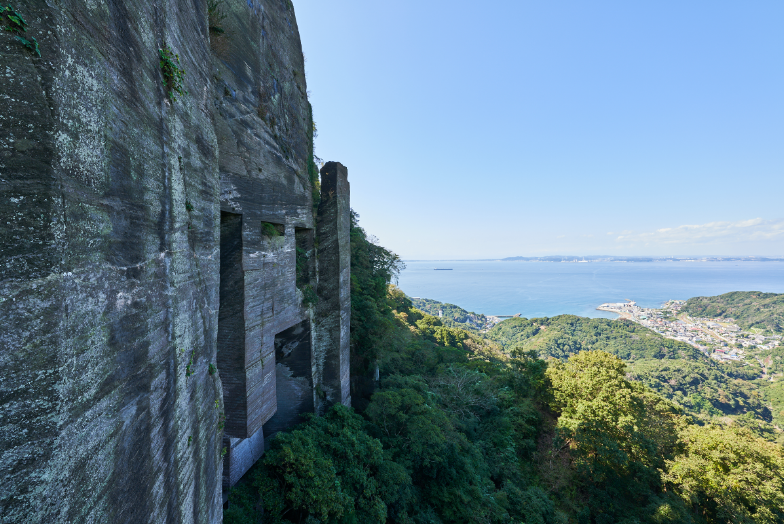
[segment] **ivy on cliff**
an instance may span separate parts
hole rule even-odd
[[[162,49],[159,49],[159,64],[163,78],[163,84],[166,89],[167,94],[172,101],[177,101],[177,95],[182,97],[188,94],[183,85],[184,77],[186,73],[180,66],[180,59],[178,54],[174,53],[170,47],[166,46]]]
[[[41,58],[40,48],[36,38],[32,37],[28,40],[20,35],[27,31],[28,24],[21,14],[10,5],[4,6],[0,5],[0,19],[5,25],[4,30],[12,33],[19,42],[25,47]]]
[[[307,104],[310,129],[308,159],[307,169],[312,191],[312,207],[316,213],[320,200],[320,189],[319,170],[316,164],[315,149],[315,139],[318,135],[316,125],[313,119],[313,114],[312,105],[308,102]]]

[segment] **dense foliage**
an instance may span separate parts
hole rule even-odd
[[[755,431],[773,440],[784,440],[783,436],[775,430],[771,406],[778,410],[776,416],[784,418],[784,401],[775,385],[759,380],[763,370],[759,365],[744,363],[719,363],[707,357],[688,344],[670,339],[637,324],[622,320],[592,319],[567,315],[554,317],[531,319],[513,318],[496,325],[487,335],[508,349],[516,348],[535,351],[540,358],[554,357],[563,360],[582,351],[599,350],[616,355],[628,363],[629,378],[640,382],[668,400],[674,401],[693,415],[705,420],[725,416],[745,416],[740,422],[745,424],[754,419]],[[777,349],[768,351],[765,362],[771,362],[771,370],[780,364]]]
[[[629,368],[632,376],[666,398],[674,400],[694,413],[710,416],[729,415],[737,415],[751,413],[763,420],[770,421],[771,416],[770,411],[764,404],[759,392],[759,387],[752,381],[735,378],[728,373],[727,366],[705,358],[700,360],[692,361],[682,359],[674,360],[644,360],[633,363]],[[752,378],[757,378],[760,374],[758,370]]]
[[[696,297],[688,299],[681,311],[695,317],[706,318],[726,317],[734,318],[740,327],[744,329],[758,328],[775,333],[784,333],[784,294],[753,292],[732,292],[711,297]]]
[[[394,329],[394,317],[391,306],[386,297],[388,285],[404,266],[398,256],[375,243],[358,224],[359,215],[352,210],[350,229],[351,257],[351,351],[352,364],[351,369],[352,376],[363,376],[377,362],[380,352],[391,343]]]
[[[684,358],[697,359],[700,353],[690,344],[666,338],[650,330],[630,321],[580,317],[572,315],[561,315],[550,318],[512,318],[494,326],[488,333],[488,337],[510,348],[516,347],[526,350],[535,350],[541,358],[553,357],[564,360],[571,355],[584,350],[602,350],[626,360],[646,358]]]
[[[388,285],[398,264],[397,257],[370,241],[353,220],[352,240],[352,350],[364,369],[377,364],[381,379],[362,413],[335,405],[325,416],[312,418],[271,441],[271,449],[231,493],[225,523],[528,523],[677,523],[777,522],[784,519],[782,499],[783,450],[737,424],[694,425],[693,418],[631,374],[619,355],[634,355],[637,362],[678,362],[690,354],[679,345],[669,346],[631,325],[598,322],[580,326],[573,318],[518,320],[513,323],[528,335],[519,335],[505,326],[496,330],[494,342],[464,329],[445,326],[439,319],[416,308],[400,289]],[[549,350],[563,358],[544,361],[538,355]],[[498,341],[509,343],[504,351]]]
[[[713,425],[706,427],[686,426],[680,434],[681,452],[673,459],[667,460],[667,471],[662,477],[678,494],[708,522],[759,523],[775,523],[784,521],[784,457],[781,446],[761,440],[744,428],[732,427],[727,428]]]
[[[447,326],[454,327],[475,331],[484,327],[488,319],[485,315],[467,311],[453,304],[439,302],[431,299],[423,298],[413,298],[412,302],[415,307],[423,312],[434,316],[438,316],[440,311],[442,315],[439,319]]]
[[[772,423],[780,428],[784,428],[784,380],[778,380],[778,381],[767,384],[762,393],[765,399],[768,403],[771,411]]]

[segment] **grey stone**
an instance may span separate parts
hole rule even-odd
[[[224,437],[224,445],[227,450],[224,461],[227,466],[224,471],[223,485],[232,486],[237,483],[240,479],[253,465],[257,461],[261,458],[265,450],[265,440],[263,431],[257,431],[254,435],[249,438],[244,439],[234,438],[227,436]],[[226,490],[224,497],[229,494]]]
[[[0,32],[1,89],[6,118],[0,119],[0,240],[3,246],[0,267],[0,511],[1,522],[221,522],[222,488],[233,484],[262,454],[265,442],[263,427],[280,409],[288,418],[278,428],[297,421],[300,412],[324,408],[318,391],[327,391],[327,400],[349,401],[342,387],[347,351],[347,237],[336,224],[348,223],[348,183],[343,179],[345,198],[319,215],[319,256],[315,252],[315,219],[307,167],[311,138],[303,59],[292,3],[278,0],[226,1],[223,36],[208,31],[206,2],[67,0],[55,3],[33,0],[19,6],[41,48],[42,59],[28,52],[7,32]],[[157,51],[165,45],[179,55],[187,94],[175,102],[166,95]],[[297,287],[297,247],[307,255],[303,279],[320,294],[317,308],[303,303],[303,290]],[[282,225],[283,236],[265,237],[261,222]],[[337,322],[327,303],[342,308]]]
[[[25,152],[35,147],[37,143],[35,141],[26,139],[20,139],[13,142],[13,146],[17,151],[21,152]]]
[[[350,188],[347,178],[347,169],[339,162],[327,162],[321,170],[321,200],[318,213],[319,271],[317,318],[313,350],[314,358],[324,363],[322,381],[326,404],[342,403],[347,406],[351,406],[350,387],[350,364],[349,357],[351,301],[350,294]]]

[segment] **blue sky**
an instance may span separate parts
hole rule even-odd
[[[429,0],[294,0],[306,61],[307,80],[318,128],[316,155],[348,166],[353,206],[366,230],[405,259],[478,258],[555,255],[784,255],[784,2],[489,1],[476,2]]]

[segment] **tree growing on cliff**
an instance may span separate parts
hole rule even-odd
[[[352,209],[350,231],[351,253],[351,370],[352,376],[365,375],[376,362],[379,354],[395,327],[392,309],[387,297],[388,286],[405,266],[399,256],[375,243],[358,224],[359,215]]]

